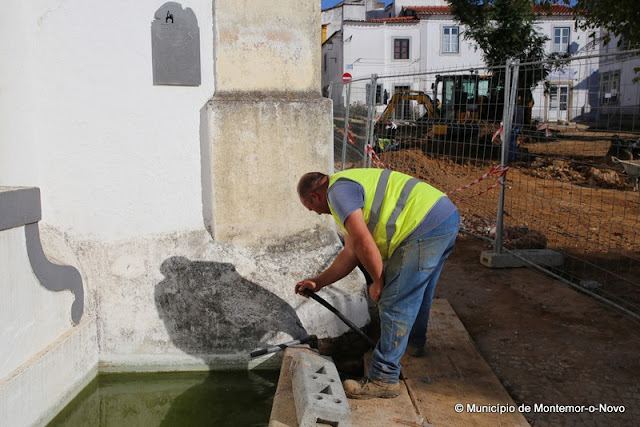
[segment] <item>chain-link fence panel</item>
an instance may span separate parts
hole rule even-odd
[[[639,90],[634,69],[640,62],[636,52],[627,52],[622,54],[588,56],[553,62],[522,64],[519,69],[514,128],[509,157],[510,163],[505,204],[505,228],[504,243],[506,248],[549,248],[563,253],[564,263],[560,266],[542,266],[562,277],[577,288],[627,311],[640,315],[640,200],[637,183],[640,172],[640,151]]]

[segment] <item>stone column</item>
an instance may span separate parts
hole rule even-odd
[[[214,0],[215,94],[203,110],[203,129],[205,133],[203,151],[203,196],[205,223],[215,240],[245,246],[279,244],[293,236],[311,229],[329,231],[332,227],[329,217],[313,217],[300,205],[295,189],[298,178],[306,171],[322,171],[326,173],[333,171],[332,113],[330,100],[321,97],[320,84],[321,57],[320,2],[316,0]]]

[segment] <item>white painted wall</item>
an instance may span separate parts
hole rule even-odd
[[[423,46],[423,59],[421,63],[421,69],[426,70],[443,70],[467,66],[475,66],[484,63],[481,50],[475,48],[473,41],[465,40],[463,36],[464,26],[459,25],[454,19],[440,16],[434,16],[429,19],[421,21],[423,38],[426,42]],[[445,53],[442,49],[444,26],[459,26],[459,49],[458,53]]]
[[[0,348],[2,348],[0,360],[0,381],[72,327],[70,308],[74,298],[71,292],[52,292],[42,286],[32,271],[27,252],[24,227],[17,227],[0,232],[0,308]]]
[[[353,20],[360,21],[364,21],[366,18],[366,9],[365,4],[351,4],[347,3],[343,5],[343,21]]]
[[[98,356],[96,321],[95,316],[85,316],[79,323],[39,352],[36,357],[25,362],[14,375],[0,379],[0,426],[22,426],[45,425],[63,408],[94,378],[97,372]]]
[[[270,3],[230,0],[198,0],[183,4],[193,9],[199,24],[202,83],[200,87],[154,86],[152,80],[151,26],[155,12],[165,1],[130,2],[115,0],[107,5],[96,0],[7,0],[3,5],[0,32],[6,47],[0,50],[0,116],[0,185],[40,186],[42,198],[42,228],[68,242],[84,280],[86,301],[94,303],[101,360],[141,365],[152,361],[156,355],[168,354],[176,365],[202,359],[184,352],[172,341],[153,295],[164,278],[160,267],[170,258],[183,255],[191,261],[222,262],[242,252],[249,270],[257,272],[250,283],[276,300],[301,305],[304,300],[292,292],[295,282],[313,275],[334,256],[337,241],[331,218],[312,216],[300,204],[294,189],[298,178],[310,169],[332,171],[330,104],[320,98],[320,3],[313,0],[278,0]],[[204,224],[204,215],[224,212],[228,235],[249,241],[268,254],[240,251],[234,244],[213,241]],[[367,314],[361,278],[356,272],[346,282],[351,294],[349,309],[363,325]],[[235,100],[241,114],[228,114],[220,124],[209,103],[216,89]],[[233,337],[228,337],[220,357],[245,362],[249,354],[238,354]],[[341,328],[339,320],[327,311],[321,329],[331,334]],[[277,238],[265,239],[265,217],[278,217]],[[263,74],[264,79],[250,79],[232,67],[234,63],[253,67],[252,72]],[[241,320],[246,295],[228,297]],[[299,250],[298,241],[308,242],[305,259],[297,264],[291,255]],[[225,144],[235,144],[234,157],[210,157],[226,152]],[[261,188],[233,178],[259,177]],[[218,166],[226,161],[235,175],[221,173]],[[45,254],[59,256],[43,238]],[[246,209],[232,209],[249,200],[255,201]],[[234,221],[243,224],[242,233],[232,228]],[[224,125],[233,129],[233,138],[227,138]],[[269,64],[276,64],[278,73],[269,73]],[[271,117],[270,128],[259,126]],[[258,218],[253,228],[247,218]],[[218,112],[225,98],[218,97]],[[287,168],[279,164],[287,156]],[[279,339],[275,333],[265,341]]]
[[[0,184],[37,186],[42,189],[43,221],[77,237],[112,241],[138,235],[201,228],[203,223],[200,166],[199,111],[214,92],[212,30],[212,1],[196,0],[187,3],[195,12],[200,30],[202,81],[201,87],[152,86],[151,25],[154,13],[165,1],[134,2],[115,0],[106,5],[95,0],[36,0],[28,2],[8,0],[3,3],[0,34],[7,47],[0,54],[0,115],[3,119],[0,134]]]
[[[413,72],[419,70],[420,65],[421,39],[420,27],[417,23],[405,24],[370,23],[366,24],[360,24],[353,22],[345,23],[343,39],[345,40],[344,47],[344,60],[345,70],[351,73],[356,78],[368,77],[374,73],[381,75]],[[406,60],[394,60],[394,38],[409,38],[410,58]],[[349,69],[350,64],[353,68]]]
[[[322,78],[322,87],[324,88],[332,82],[341,82],[341,77],[344,72],[344,67],[343,62],[344,58],[343,51],[342,34],[339,33],[322,45],[322,68],[321,72]]]
[[[640,66],[640,60],[631,56],[622,61],[614,61],[612,56],[606,56],[601,58],[600,63],[600,74],[615,71],[620,71],[620,99],[618,105],[604,107],[602,112],[610,113],[620,109],[621,114],[637,114],[640,109],[640,83],[633,82],[634,78],[640,77],[640,73],[636,73],[634,69]],[[618,45],[619,37],[613,36],[607,45],[601,44],[602,53],[615,53],[620,51]]]
[[[335,7],[328,9],[323,10],[321,13],[321,25],[327,25],[326,36],[328,39],[333,34],[338,31],[342,28],[342,18],[343,10],[341,6],[339,7]]]

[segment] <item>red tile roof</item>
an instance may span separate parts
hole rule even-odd
[[[563,5],[554,4],[550,6],[548,10],[540,6],[535,6],[534,9],[535,12],[543,14],[551,13],[553,15],[573,15],[574,11],[571,7]]]
[[[451,8],[448,6],[410,6],[404,8],[404,9],[413,11],[418,14],[442,15],[446,15],[451,13]]]
[[[380,18],[369,19],[365,22],[402,22],[412,21],[416,21],[420,20],[417,17],[413,16],[404,16],[400,17]]]
[[[412,11],[416,14],[431,15],[447,15],[451,14],[451,8],[448,6],[410,6],[404,8],[405,10]],[[555,4],[550,6],[548,10],[540,6],[533,7],[536,13],[546,14],[549,13],[553,15],[573,15],[573,9],[568,6]]]

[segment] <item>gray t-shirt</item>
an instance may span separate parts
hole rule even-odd
[[[351,213],[364,207],[365,193],[364,188],[357,182],[345,179],[341,179],[332,185],[329,189],[327,195],[328,200],[332,208],[343,224]],[[404,239],[406,241],[417,238],[425,234],[434,229],[458,209],[455,206],[448,197],[441,197],[431,209],[427,213],[422,221],[414,231]]]

